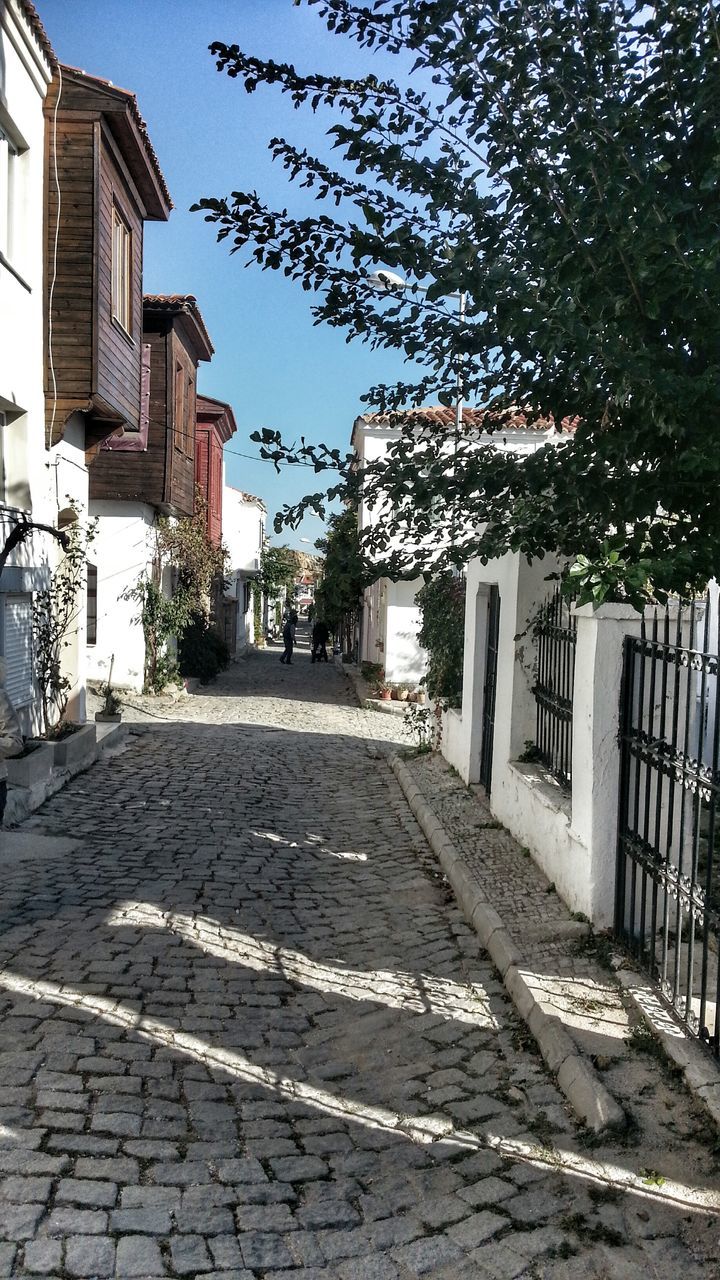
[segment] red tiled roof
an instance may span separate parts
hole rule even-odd
[[[17,0],[19,8],[25,17],[43,52],[53,71],[57,69],[58,61],[46,32],[32,0]]]
[[[61,68],[62,72],[81,77],[114,96],[118,96],[125,100],[142,139],[148,159],[156,177],[159,186],[169,209],[174,207],[155,151],[150,139],[147,125],[139,109],[136,95],[132,91],[121,88],[108,79],[89,74],[81,69],[63,64]],[[23,0],[24,4],[29,0]]]
[[[194,295],[156,295],[144,294],[143,299],[143,309],[148,312],[157,314],[178,315],[184,314],[188,316],[194,321],[199,335],[207,350],[208,354],[200,358],[211,360],[214,348]]]
[[[462,409],[462,425],[491,431],[493,419],[500,419],[497,431],[520,430],[545,432],[556,428],[553,417],[533,417],[520,410],[510,410],[507,417],[498,411],[467,407]],[[357,420],[371,426],[391,426],[408,420],[415,421],[420,425],[434,425],[450,427],[455,424],[455,407],[437,405],[384,413],[364,414]],[[574,431],[579,419],[566,417],[562,420],[558,429],[562,431]]]

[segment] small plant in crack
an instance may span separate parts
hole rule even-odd
[[[576,955],[593,959],[599,966],[612,972],[614,971],[613,961],[614,953],[614,947],[613,942],[609,934],[603,932],[597,933],[591,928],[588,934],[575,943],[574,950]]]
[[[631,1028],[628,1039],[628,1044],[633,1050],[650,1055],[664,1063],[665,1055],[661,1042],[652,1029],[644,1021],[636,1024]]]
[[[644,1168],[640,1170],[639,1175],[644,1185],[660,1187],[664,1185],[666,1180],[664,1176],[656,1170],[649,1168]]]

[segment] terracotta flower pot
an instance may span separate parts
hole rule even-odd
[[[386,701],[390,701],[392,696],[390,690],[383,690],[380,695],[381,700]]]

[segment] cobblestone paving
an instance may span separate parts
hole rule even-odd
[[[102,761],[47,803],[23,828],[75,838],[73,854],[3,867],[0,937],[0,1276],[113,1277],[205,1277],[215,1280],[482,1280],[524,1277],[584,1280],[717,1276],[717,1224],[702,1186],[718,1187],[710,1149],[691,1139],[683,1175],[667,1182],[645,1164],[635,1136],[593,1149],[570,1115],[458,911],[385,763],[367,752],[374,739],[398,732],[393,720],[353,707],[344,680],[331,666],[313,667],[301,650],[288,670],[270,652],[241,664],[207,692],[175,704],[138,702],[136,731],[123,754]]]

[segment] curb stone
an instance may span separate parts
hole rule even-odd
[[[475,882],[437,816],[422,797],[403,761],[395,753],[388,761],[411,809],[450,883],[460,906],[500,974],[518,1012],[537,1042],[544,1060],[556,1077],[559,1086],[580,1119],[595,1132],[626,1127],[626,1115],[598,1077],[594,1069],[583,1057],[556,1015],[547,1013],[538,1001],[523,972],[522,959],[500,915],[488,904],[486,896]]]
[[[659,1041],[664,1052],[674,1065],[682,1074],[686,1086],[692,1095],[698,1099],[709,1113],[715,1125],[720,1129],[720,1070],[713,1062],[706,1051],[691,1039],[662,1002],[655,987],[643,976],[623,966],[615,969],[615,976],[637,1012]]]

